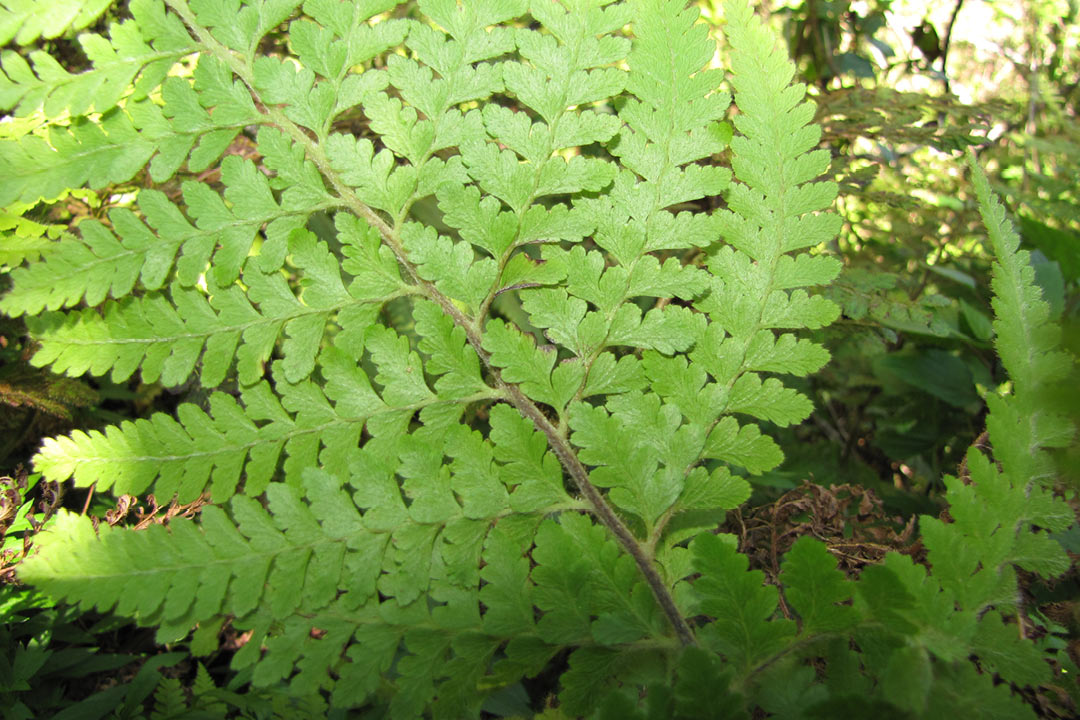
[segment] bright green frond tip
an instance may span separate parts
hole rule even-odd
[[[987,400],[991,413],[987,425],[995,455],[1011,478],[1025,486],[1029,481],[1052,486],[1057,475],[1047,449],[1067,447],[1075,436],[1075,428],[1057,400],[1060,396],[1058,385],[1069,377],[1076,360],[1059,347],[1061,329],[1051,317],[1049,307],[1036,283],[1029,252],[1020,248],[1020,239],[1002,204],[991,189],[984,173],[969,149],[969,162],[980,210],[996,260],[993,269],[995,347],[1013,385],[1010,395],[988,394]]]

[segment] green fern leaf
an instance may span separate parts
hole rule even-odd
[[[184,196],[196,224],[192,226],[164,194],[150,189],[139,192],[139,207],[155,234],[128,209],[114,209],[108,217],[119,238],[96,220],[81,224],[82,238],[63,241],[54,246],[45,261],[13,272],[14,287],[0,301],[0,308],[12,315],[59,309],[84,301],[89,305],[100,305],[107,294],[117,300],[131,293],[137,279],[144,290],[161,289],[175,263],[177,279],[184,286],[196,285],[212,259],[214,280],[223,287],[237,278],[244,260],[265,224],[264,254],[260,256],[260,266],[270,270],[281,266],[290,231],[300,226],[312,212],[334,206],[324,192],[306,192],[303,203],[295,202],[286,194],[280,207],[266,178],[249,163],[230,156],[223,164],[224,199],[200,183],[184,183]],[[267,267],[276,255],[279,259],[275,267]]]
[[[844,579],[824,546],[803,540],[788,553],[776,587],[713,531],[752,492],[750,477],[776,468],[784,454],[762,427],[796,425],[811,413],[811,402],[784,382],[820,370],[829,354],[802,333],[832,323],[839,309],[815,290],[835,278],[840,263],[820,252],[840,222],[826,211],[837,188],[818,179],[829,163],[793,66],[743,1],[727,5],[737,115],[733,131],[709,32],[682,0],[422,0],[406,12],[392,0],[168,0],[168,8],[142,0],[133,6],[135,89],[86,101],[106,115],[7,143],[2,152],[41,161],[13,184],[9,199],[31,202],[74,185],[177,179],[180,196],[149,188],[17,270],[0,309],[25,318],[39,348],[33,362],[56,371],[185,386],[198,374],[208,400],[105,429],[49,440],[34,460],[46,477],[119,493],[211,500],[201,517],[143,531],[92,527],[85,519],[64,515],[20,575],[60,599],[133,617],[173,642],[200,626],[193,646],[202,651],[226,617],[251,639],[232,658],[254,687],[285,687],[298,698],[316,698],[315,715],[355,709],[397,717],[479,718],[487,698],[566,660],[558,688],[559,713],[700,717],[719,686],[734,718],[747,715],[765,668],[783,654],[799,661],[824,647],[830,681],[864,659],[877,702],[918,710],[933,707],[943,689],[890,686],[873,668],[911,664],[917,675],[985,648],[987,661],[1022,681],[1029,677],[992,653],[997,627],[981,634],[958,590],[893,556],[857,584]],[[1057,516],[1055,506],[1037,493],[1016,519],[1019,528]],[[1041,546],[1026,539],[1011,545],[999,564],[1033,562]],[[54,90],[14,93],[9,103],[67,102],[59,79]],[[116,48],[101,52],[81,83],[110,70]],[[883,623],[895,624],[879,645],[864,641]],[[198,55],[166,73],[181,47]],[[734,174],[713,160],[730,148]],[[812,677],[789,694],[813,697]],[[79,143],[99,154],[83,164]],[[963,516],[964,533],[983,532]],[[946,618],[935,636],[930,617]]]
[[[190,10],[201,27],[211,28],[211,35],[227,47],[238,52],[246,52],[249,56],[253,53],[255,44],[268,32],[287,20],[300,3],[300,0],[254,0],[243,3],[239,0],[227,0],[223,2],[212,2],[208,0],[193,0]],[[188,3],[176,2],[172,7],[183,8]]]
[[[853,610],[847,603],[853,596],[854,587],[836,567],[836,561],[823,545],[804,536],[794,544],[785,558],[781,579],[786,599],[801,617],[800,633],[808,634],[846,630],[852,627],[857,619]]]
[[[510,505],[517,512],[530,512],[549,505],[564,505],[569,509],[576,506],[564,488],[562,473],[558,461],[550,451],[542,433],[535,429],[534,425],[505,405],[496,405],[491,412],[491,430],[490,439],[494,445],[494,458],[500,462],[500,479],[511,490]]]
[[[965,462],[972,483],[946,476],[952,523],[946,524],[936,518],[922,517],[921,523],[927,548],[942,586],[955,595],[962,608],[980,611],[989,606],[1005,610],[1017,607],[1017,581],[1014,566],[1051,578],[1065,572],[1071,564],[1060,544],[1039,529],[1062,532],[1075,521],[1070,508],[1048,488],[1056,475],[1047,449],[1067,443],[1074,429],[1067,418],[1046,409],[1049,387],[1069,371],[1070,357],[1056,348],[1060,330],[1049,318],[1048,308],[1035,284],[1027,252],[1018,249],[1020,241],[972,155],[969,159],[976,191],[996,259],[994,273],[995,344],[1014,383],[1013,395],[988,394],[987,430],[1000,469],[976,448],[969,449]]]
[[[0,7],[0,45],[5,45],[13,40],[20,45],[27,45],[33,43],[42,37],[49,39],[58,37],[70,30],[81,30],[95,21],[110,6],[110,0],[69,0],[63,1],[54,6],[51,13],[41,13],[39,7],[29,0],[6,0]]]
[[[961,716],[966,713],[974,712],[990,720],[1008,720],[1012,718],[1035,718],[1035,712],[1016,695],[1010,692],[1005,684],[995,685],[991,674],[978,672],[972,664],[968,663],[940,669],[929,698],[926,712],[928,716]]]
[[[742,113],[734,123],[742,135],[732,138],[733,167],[737,180],[729,197],[729,209],[718,214],[720,229],[728,243],[712,255],[709,266],[716,277],[710,294],[697,304],[731,337],[713,334],[698,356],[718,382],[730,389],[758,387],[760,380],[737,377],[746,360],[764,351],[769,359],[757,360],[774,372],[804,373],[828,358],[823,350],[786,334],[775,341],[761,329],[819,327],[836,319],[839,309],[819,296],[810,297],[800,288],[830,282],[839,271],[839,263],[830,258],[804,254],[784,255],[830,239],[839,228],[839,217],[821,212],[835,198],[835,184],[812,181],[828,167],[827,153],[814,149],[820,130],[807,122],[813,117],[813,105],[803,100],[805,89],[800,84],[785,88],[795,69],[744,3],[731,3],[727,35],[732,46],[735,98]],[[775,409],[765,399],[769,394],[752,393],[754,405],[744,411],[785,422],[797,421],[808,413],[810,405],[774,385]],[[799,349],[791,366],[780,367],[779,347]]]
[[[100,125],[86,121],[76,121],[68,128],[52,126],[48,141],[36,135],[27,135],[12,141],[0,143],[0,160],[10,169],[9,178],[0,192],[0,206],[6,206],[14,202],[35,203],[41,198],[53,197],[68,189],[85,186],[97,189],[109,184],[127,182],[145,165],[155,147],[137,133],[128,116],[121,111],[114,111],[104,117]]]
[[[77,483],[132,494],[144,492],[153,484],[155,494],[165,498],[177,492],[185,502],[197,498],[209,482],[214,501],[224,501],[234,493],[243,471],[245,493],[260,494],[275,475],[282,449],[287,457],[284,467],[287,476],[319,462],[338,473],[349,470],[349,450],[356,445],[365,421],[393,422],[405,413],[443,401],[425,388],[415,354],[410,358],[388,330],[373,344],[388,369],[375,377],[391,381],[380,399],[365,375],[357,369],[355,356],[335,348],[324,353],[319,366],[328,383],[325,392],[308,380],[292,385],[280,382],[276,396],[265,383],[253,385],[242,393],[243,408],[230,396],[217,392],[210,397],[210,415],[192,405],[181,405],[178,422],[163,414],[108,429],[105,433],[95,431],[49,440],[36,457],[35,466],[49,478],[75,477]],[[490,388],[469,398],[491,397]]]
[[[924,541],[940,569],[938,576],[943,585],[953,591],[965,608],[980,609],[990,604],[1004,608],[1013,607],[1016,601],[1016,579],[1012,564],[1049,576],[1060,574],[1070,565],[1060,546],[1043,534],[1032,535],[1032,525],[1064,531],[1073,521],[1063,503],[1041,488],[1033,488],[1030,494],[999,472],[976,450],[971,450],[967,460],[972,479],[978,482],[977,486],[966,485],[956,478],[946,476],[950,504],[955,523],[947,526],[936,518],[922,517]]]
[[[756,571],[747,572],[748,563],[746,557],[738,553],[733,545],[714,535],[702,534],[691,543],[695,569],[702,575],[692,586],[697,610],[716,619],[702,631],[704,640],[710,647],[726,656],[740,673],[749,670],[753,663],[776,652],[787,644],[795,629],[791,621],[773,618],[778,602],[778,592],[775,587],[762,584],[763,573]]]
[[[354,297],[345,287],[336,261],[331,259],[325,244],[316,241],[311,233],[297,229],[290,235],[291,257],[308,284],[298,299],[280,275],[263,274],[251,260],[242,278],[248,287],[247,295],[237,287],[213,288],[210,293],[173,286],[169,296],[154,294],[106,305],[104,316],[89,310],[70,315],[48,314],[30,319],[28,325],[42,345],[32,361],[38,366],[51,365],[54,371],[77,375],[89,370],[99,375],[110,371],[114,380],[122,381],[139,368],[144,381],[160,380],[167,385],[177,385],[189,378],[202,357],[201,379],[208,388],[221,383],[235,356],[242,384],[257,382],[280,334],[288,338],[282,343],[284,377],[292,382],[310,376],[328,320],[333,315],[367,325],[374,311],[373,299],[363,297],[363,286],[354,286],[361,298]],[[400,283],[396,291],[378,300],[383,302],[407,290]]]
[[[1076,430],[1067,418],[1048,409],[1047,399],[1053,396],[1055,384],[1068,375],[1074,359],[1058,348],[1061,330],[1050,318],[1049,308],[1035,282],[1028,251],[1019,250],[1019,238],[973,156],[968,154],[980,210],[996,259],[993,270],[995,346],[1015,387],[1012,398],[990,395],[987,400],[991,413],[987,426],[997,457],[1008,475],[1018,484],[1025,485],[1032,481],[1044,484],[1052,484],[1055,470],[1045,449],[1068,446]]]
[[[17,116],[25,117],[40,109],[49,118],[57,118],[67,112],[74,116],[95,112],[104,113],[115,107],[120,99],[128,93],[133,100],[145,98],[162,82],[173,63],[197,48],[177,17],[166,13],[161,0],[133,0],[129,6],[133,20],[110,24],[109,37],[86,33],[79,36],[79,43],[93,67],[81,74],[71,74],[44,51],[30,52],[30,63],[14,51],[4,52],[0,58],[0,106],[15,109]],[[70,29],[79,30],[92,24],[112,3],[104,0],[58,0],[45,13],[35,0],[6,0],[0,8],[0,44],[7,44],[13,37],[18,44],[30,44],[39,37],[54,38]]]

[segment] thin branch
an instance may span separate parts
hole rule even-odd
[[[942,43],[941,54],[943,83],[946,94],[951,94],[950,83],[947,68],[947,60],[951,44],[951,40],[955,24],[959,13],[965,0],[957,0],[948,23]]]
[[[89,509],[94,493],[96,485],[96,482],[91,483],[88,489],[88,493],[86,498],[80,515],[85,516]]]

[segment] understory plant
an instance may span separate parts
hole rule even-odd
[[[325,701],[338,716],[468,718],[487,714],[619,718],[1034,717],[1024,690],[1060,681],[1071,662],[1051,636],[1029,638],[1017,570],[1052,579],[1071,563],[1053,534],[1073,525],[1073,511],[1057,492],[1052,450],[1069,442],[1072,428],[1045,397],[1071,370],[1017,237],[976,165],[971,166],[994,255],[995,343],[1011,382],[987,391],[989,452],[975,447],[948,486],[948,515],[920,518],[921,543],[847,575],[824,542],[804,536],[784,556],[774,585],[717,526],[749,497],[754,477],[778,467],[785,457],[769,431],[803,422],[814,408],[795,383],[823,368],[830,355],[809,333],[838,319],[839,307],[819,293],[842,268],[824,249],[840,228],[814,110],[785,52],[744,0],[726,1],[722,53],[731,75],[715,68],[716,43],[683,0],[419,0],[415,6],[380,0],[131,0],[129,18],[81,41],[92,67],[71,75],[45,52],[3,54],[0,100],[43,125],[0,143],[6,175],[0,205],[30,205],[80,187],[101,191],[113,208],[42,244],[13,271],[0,310],[24,321],[37,346],[31,363],[61,374],[156,383],[188,393],[175,411],[47,440],[33,460],[44,480],[187,503],[209,496],[199,515],[134,530],[60,512],[19,569],[20,580],[79,607],[131,618],[198,655],[215,651],[224,625],[245,636],[231,666],[253,686]],[[540,677],[551,690],[535,698],[522,689]]]

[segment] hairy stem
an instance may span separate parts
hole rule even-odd
[[[500,369],[490,363],[490,355],[482,346],[482,337],[479,324],[460,311],[450,298],[420,276],[391,225],[361,200],[333,169],[321,146],[279,109],[263,104],[255,88],[251,68],[198,23],[185,0],[166,0],[167,4],[178,14],[205,49],[220,59],[241,79],[275,125],[299,144],[349,209],[377,230],[411,280],[459,326],[465,330],[468,341],[509,401],[522,416],[530,419],[546,437],[549,445],[581,495],[587,500],[600,522],[606,526],[626,552],[634,559],[657,601],[683,645],[695,644],[693,634],[663,579],[648,555],[590,479],[587,471],[567,438],[550,421],[537,405],[516,386],[503,380]]]

